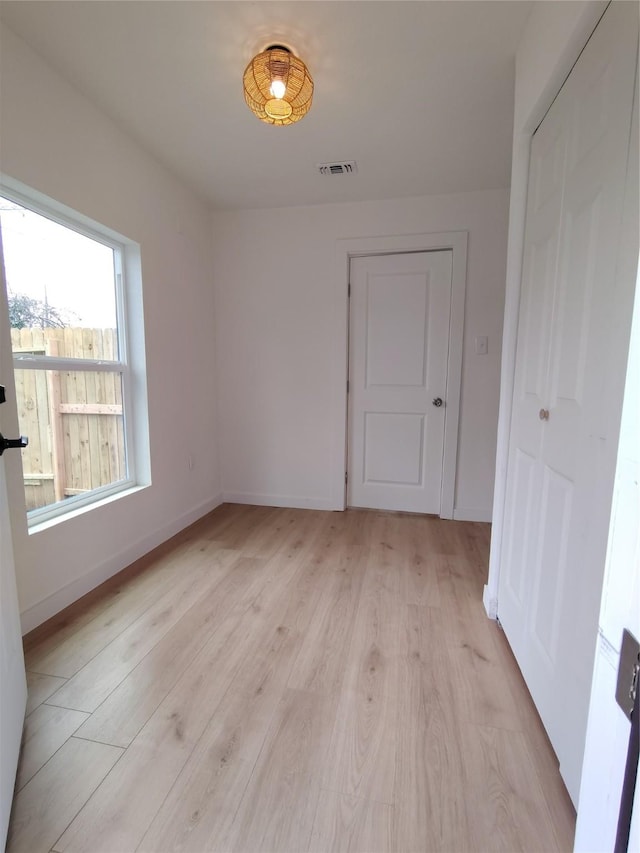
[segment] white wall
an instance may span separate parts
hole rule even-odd
[[[334,438],[344,434],[344,406],[346,289],[337,241],[367,237],[468,230],[469,234],[460,434],[455,508],[456,516],[489,521],[492,506],[508,207],[508,190],[363,203],[217,213],[214,217],[214,260],[222,480],[225,498],[231,500],[337,509],[335,475],[343,465],[344,444]],[[475,356],[473,342],[477,335],[489,336],[489,355]]]
[[[211,237],[211,217],[208,208],[39,58],[5,26],[2,33],[1,67],[2,85],[0,148],[2,172],[141,244],[148,385],[152,486],[28,536],[23,511],[13,513],[19,599],[26,631],[216,505],[221,500],[216,448]],[[22,502],[18,466],[13,465],[14,473],[9,485],[14,508]],[[192,471],[186,463],[191,452],[195,463]]]
[[[524,237],[527,183],[531,137],[563,83],[607,5],[606,0],[571,0],[571,2],[534,2],[517,51],[514,110],[514,133],[513,138],[503,339],[493,513],[492,538],[488,581],[484,593],[485,608],[491,617],[496,618],[500,555],[503,531],[503,522],[514,371]]]

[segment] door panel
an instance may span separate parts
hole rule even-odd
[[[536,481],[536,458],[518,448],[514,455],[512,470],[512,499],[514,504],[522,507],[523,511],[515,515],[508,532],[507,551],[507,558],[510,571],[505,577],[508,594],[513,597],[519,607],[524,607],[524,596],[527,589],[527,557],[534,549],[530,520],[533,516],[534,489]]]
[[[367,325],[366,386],[370,388],[384,386],[411,387],[423,387],[425,379],[425,324],[428,320],[428,288],[425,284],[424,276],[406,274],[399,280],[397,276],[381,275],[370,275],[367,285]],[[405,332],[400,340],[397,335],[398,328]],[[399,288],[402,292],[402,299],[397,298]]]
[[[14,561],[5,475],[5,454],[0,459],[0,849],[4,849],[11,807],[26,704],[27,692],[15,577]],[[6,301],[1,235],[0,233],[0,383],[13,387],[11,374],[13,370],[10,345],[8,337],[9,323]],[[17,427],[17,414],[14,401],[7,393],[8,402],[0,406],[0,432],[6,436],[13,436]],[[9,413],[9,405],[15,406],[13,413]],[[8,453],[20,453],[17,449]]]
[[[562,617],[566,603],[564,599],[568,544],[570,529],[572,507],[573,483],[546,465],[543,470],[540,509],[540,535],[538,557],[535,569],[535,587],[532,610],[532,628],[540,652],[547,657],[547,663],[552,667],[556,664],[559,635]],[[553,565],[554,571],[545,571],[548,565]]]
[[[523,274],[505,516],[505,536],[499,591],[498,614],[560,761],[560,769],[573,800],[577,805],[609,520],[598,509],[612,489],[620,405],[607,405],[610,377],[624,370],[618,338],[627,325],[632,306],[614,290],[619,230],[624,198],[637,50],[638,12],[636,4],[612,3],[532,140]],[[528,461],[525,488],[522,471],[525,457]],[[548,410],[548,418],[540,419],[540,410]]]
[[[595,275],[594,253],[588,249],[596,245],[602,211],[600,187],[596,187],[589,197],[581,201],[576,210],[566,209],[567,218],[565,236],[567,246],[564,273],[560,279],[558,291],[556,327],[556,348],[553,354],[550,403],[555,406],[561,401],[581,407],[584,402],[585,383],[587,379],[586,355],[595,297],[594,291]]]
[[[553,283],[557,251],[557,234],[552,233],[542,233],[532,245],[528,262],[528,275],[539,283],[538,287],[530,289],[527,293],[526,323],[523,324],[521,346],[524,359],[522,389],[523,398],[535,407],[542,400],[548,364],[548,352],[549,328],[546,324],[553,295]],[[548,228],[552,230],[554,221],[551,217],[546,223]]]
[[[424,427],[424,416],[413,414],[367,412],[365,416],[365,484],[392,484],[418,486],[422,485],[422,470]]]
[[[348,505],[439,514],[441,489],[451,291],[452,253],[448,250],[355,258],[351,263],[351,283],[349,397]],[[444,405],[435,408],[431,400],[441,397]]]

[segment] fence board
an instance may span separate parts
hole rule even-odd
[[[48,411],[51,434],[51,463],[53,471],[54,501],[59,501],[63,499],[66,480],[66,474],[64,454],[64,437],[62,420],[54,414],[60,410],[61,392],[60,372],[56,371],[47,371],[48,403]],[[45,353],[52,356],[59,356],[59,341],[52,338],[45,342],[46,347]]]
[[[29,446],[22,452],[27,508],[31,509],[123,479],[126,475],[121,380],[119,373],[75,371],[49,371],[18,369],[16,373],[16,391],[21,432],[29,437]],[[32,328],[11,330],[13,351],[53,355],[57,352],[62,357],[113,359],[118,350],[115,330],[67,328],[61,329],[46,329]]]

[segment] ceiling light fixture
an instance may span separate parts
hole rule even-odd
[[[297,122],[306,115],[311,106],[313,94],[313,82],[305,63],[293,54],[289,48],[281,45],[271,45],[252,59],[245,70],[243,80],[245,101],[254,114],[262,121],[274,125],[287,125]]]

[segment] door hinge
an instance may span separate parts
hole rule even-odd
[[[351,284],[349,281],[348,286],[348,298],[352,297],[351,296]]]
[[[350,384],[348,379],[346,385],[347,394],[349,394],[350,388]]]
[[[348,473],[349,472],[345,471],[345,484],[349,483],[348,482]]]

